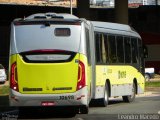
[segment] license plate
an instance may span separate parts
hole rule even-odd
[[[48,101],[41,102],[41,105],[44,106],[54,106],[55,104],[55,102],[49,101]]]

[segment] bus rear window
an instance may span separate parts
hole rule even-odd
[[[56,28],[54,32],[55,36],[70,36],[71,34],[71,32],[69,28]]]

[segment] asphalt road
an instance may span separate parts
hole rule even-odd
[[[85,115],[86,114],[78,114],[75,116],[73,116],[66,114],[62,111],[64,110],[59,111],[59,114],[54,112],[50,110],[40,111],[30,111],[23,115],[24,116],[19,117],[18,112],[19,111],[15,108],[10,109],[8,112],[2,112],[1,114],[2,120],[6,119],[7,117],[7,120],[13,119],[16,120],[17,118],[24,119],[36,119],[41,120],[46,119],[53,120],[51,119],[60,120],[104,120],[108,119],[117,120],[123,120],[127,119],[136,120],[138,119],[143,120],[145,119],[150,120],[159,120],[160,118],[160,94],[155,94],[153,95],[152,95],[137,97],[135,101],[131,103],[124,103],[121,98],[111,99],[108,106],[106,107],[99,107],[91,106],[89,109],[89,114]]]

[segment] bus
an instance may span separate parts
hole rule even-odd
[[[130,26],[121,24],[105,22],[92,21],[92,23],[94,27],[94,35],[95,39],[94,40],[95,44],[94,48],[95,52],[95,75],[94,77],[96,78],[95,83],[95,91],[93,95],[93,99],[99,99],[101,106],[107,106],[109,97],[123,96],[122,97],[125,102],[130,102],[134,101],[135,97],[136,94],[140,94],[144,92],[144,87],[145,83],[144,76],[144,59],[147,54],[144,49],[140,35],[132,28]]]
[[[88,113],[88,109],[89,103],[91,99],[91,93],[90,95],[92,80],[92,62],[91,64],[92,57],[92,53],[88,46],[89,46],[89,41],[91,41],[93,34],[91,23],[86,20],[77,18],[78,17],[68,14],[44,13],[38,13],[23,19],[16,19],[12,22],[11,27],[10,57],[10,106],[16,106],[23,110],[28,106],[30,107],[35,106],[47,107],[48,106],[61,106],[72,107],[77,111],[81,111],[81,113]]]
[[[137,32],[127,25],[113,23],[84,20],[70,14],[42,13],[37,14],[21,19],[16,19],[12,22],[11,27],[10,57],[9,69],[10,93],[9,98],[10,102],[10,106],[16,106],[20,108],[33,107],[63,107],[72,108],[72,113],[88,113],[89,104],[94,101],[98,102],[100,106],[108,106],[109,97],[122,96],[125,102],[132,102],[135,98],[135,94],[144,93],[144,60],[143,47],[141,38]]]

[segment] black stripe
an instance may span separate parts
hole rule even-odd
[[[23,88],[23,91],[42,91],[44,89],[40,88]]]

